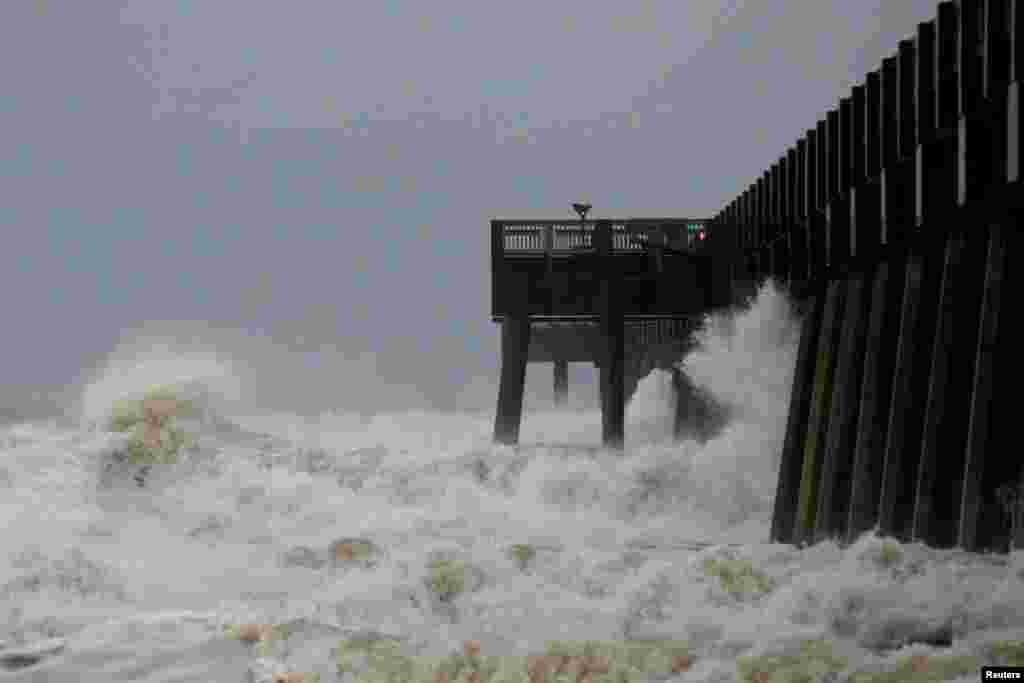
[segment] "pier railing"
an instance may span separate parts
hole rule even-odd
[[[492,220],[492,319],[499,323],[512,309],[519,309],[535,320],[596,320],[600,285],[604,267],[594,241],[599,221],[559,220],[497,220]],[[631,218],[627,219],[602,219],[611,224],[611,254],[616,264],[616,293],[626,304],[625,316],[629,318],[670,318],[690,315],[705,302],[706,287],[701,262],[704,244],[696,245],[696,236],[706,228],[706,219],[670,218]]]
[[[592,239],[596,221],[583,221],[567,219],[562,221],[554,220],[495,220],[494,253],[509,256],[536,256],[550,252],[554,254],[576,252],[593,248]],[[651,244],[682,249],[688,248],[695,226],[705,227],[707,221],[703,219],[683,219],[679,218],[659,219],[636,218],[616,221],[612,223],[612,247],[615,252],[637,253],[644,251]]]

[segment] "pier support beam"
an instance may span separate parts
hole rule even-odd
[[[840,323],[842,319],[845,289],[843,281],[832,281],[828,285],[816,354],[813,390],[804,445],[798,503],[797,530],[794,541],[800,543],[812,540],[817,508],[818,486],[823,456],[827,437],[836,350],[839,340]]]
[[[606,361],[600,366],[602,417],[602,443],[607,448],[620,448],[624,445],[625,429],[625,383],[622,324],[617,325],[620,331],[616,332],[614,322],[608,326],[605,339],[607,346],[605,354]]]
[[[1005,305],[1000,316],[997,335],[995,364],[1000,370],[994,381],[992,404],[994,409],[990,419],[991,433],[987,440],[987,452],[991,469],[995,471],[993,479],[994,488],[1009,484],[1017,484],[1017,523],[1014,537],[1007,536],[1011,549],[1024,550],[1024,460],[1018,451],[1015,457],[999,457],[998,444],[1012,443],[1016,436],[1016,425],[1019,418],[1019,406],[1017,402],[1020,393],[1019,374],[1012,369],[1020,367],[1019,351],[1024,345],[1024,336],[1019,325],[1015,325],[1009,315],[1009,309]],[[1003,234],[1006,243],[1004,260],[1007,264],[1018,262],[1023,254],[1024,232],[1020,229],[1024,221],[1024,214],[1018,209],[1007,224]],[[1024,273],[1021,268],[1006,268],[1003,275],[1002,290],[1004,304],[1009,298],[1009,293],[1024,291]],[[1004,517],[1004,530],[1008,531],[1009,519]]]
[[[899,329],[900,301],[903,291],[902,263],[882,261],[876,269],[872,286],[863,375],[859,397],[860,403],[853,463],[846,540],[851,543],[859,536],[874,527],[878,519],[878,509],[894,366]]]
[[[978,551],[981,545],[991,542],[991,533],[979,534],[985,494],[984,481],[993,477],[986,477],[985,461],[991,428],[990,424],[995,378],[996,345],[1000,328],[1005,248],[1004,227],[996,223],[989,230],[979,328],[974,361],[975,370],[970,400],[970,410],[964,469],[964,477],[957,534],[957,546],[969,551]],[[987,526],[992,526],[992,520],[987,520]]]
[[[593,238],[599,260],[602,277],[600,287],[600,343],[602,361],[600,367],[602,422],[602,441],[605,447],[620,449],[625,443],[625,327],[617,267],[612,254],[612,221],[603,220],[597,222],[595,233]]]
[[[912,247],[907,261],[903,291],[899,333],[885,446],[882,484],[879,503],[878,526],[883,534],[896,536],[902,540],[909,540],[924,414],[922,397],[927,396],[928,376],[934,335],[938,280],[934,246]]]
[[[555,406],[562,406],[567,402],[568,392],[568,361],[562,360],[556,360],[553,365],[553,378],[554,400]]]
[[[675,400],[675,406],[673,428],[673,435],[676,440],[681,440],[699,434],[703,420],[707,417],[701,413],[702,404],[698,397],[696,388],[690,379],[681,369],[673,367],[671,371],[673,391]]]
[[[530,335],[530,319],[526,314],[506,317],[502,323],[501,350],[502,355],[497,410],[495,419],[494,440],[499,443],[510,445],[517,444],[521,420]]]
[[[956,522],[960,517],[960,507],[974,365],[977,348],[981,285],[984,279],[984,229],[971,226],[968,233],[958,227],[947,241],[939,295],[922,439],[912,523],[911,537],[935,547],[952,547],[956,542]]]
[[[859,408],[859,397],[864,357],[866,304],[869,300],[865,295],[867,273],[853,273],[845,283],[846,299],[839,343],[826,440],[819,485],[814,537],[816,541],[842,534],[847,517],[851,486],[850,482]]]
[[[675,406],[673,428],[673,436],[675,440],[693,439],[702,445],[715,437],[725,428],[731,418],[731,413],[729,407],[719,402],[707,391],[697,386],[684,371],[676,367],[671,367],[671,375]]]
[[[772,519],[771,540],[777,543],[791,543],[794,538],[803,451],[811,400],[816,356],[815,352],[819,333],[824,300],[822,296],[813,296],[805,303],[801,331],[791,392],[788,415]]]

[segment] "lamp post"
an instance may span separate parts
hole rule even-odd
[[[576,213],[580,216],[581,236],[583,231],[585,221],[587,213],[592,209],[592,205],[588,203],[573,203],[572,207]]]

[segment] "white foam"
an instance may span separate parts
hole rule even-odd
[[[42,424],[9,428],[2,435],[0,541],[10,551],[0,564],[0,639],[12,645],[66,637],[66,654],[39,665],[53,682],[131,674],[136,680],[236,680],[264,666],[330,667],[312,655],[322,638],[340,639],[347,630],[374,628],[422,643],[426,652],[442,652],[463,638],[478,637],[493,655],[537,650],[554,638],[674,637],[688,640],[698,660],[686,680],[732,680],[736,657],[785,651],[802,638],[826,637],[856,666],[890,667],[928,645],[876,652],[944,622],[956,626],[955,654],[977,652],[985,641],[1024,635],[1024,554],[995,558],[896,544],[900,559],[888,568],[876,561],[882,541],[869,535],[845,550],[827,542],[804,550],[766,543],[798,329],[784,296],[769,285],[745,312],[711,319],[684,367],[698,384],[734,408],[732,423],[708,444],[671,443],[672,401],[669,375],[658,372],[643,380],[627,410],[627,450],[622,456],[600,450],[600,414],[584,407],[529,411],[523,420],[521,449],[491,445],[492,415],[405,411],[371,415],[254,410],[251,352],[232,353],[231,344],[161,343],[152,335],[123,343],[81,392],[84,423],[101,418],[113,399],[169,384],[207,399],[211,411],[236,426],[234,431],[203,423],[205,442],[177,465],[153,468],[147,486],[101,477],[95,465],[111,447],[108,436]],[[293,621],[292,655],[281,649],[262,660],[240,645],[221,642],[221,625],[242,620]],[[702,570],[704,559],[743,558],[772,581],[767,595],[731,595]],[[430,596],[426,562],[439,554],[466,561],[473,590],[447,607]],[[376,546],[371,563],[347,566],[331,557],[332,542],[364,537]],[[530,543],[537,553],[524,572],[506,554],[510,543]]]

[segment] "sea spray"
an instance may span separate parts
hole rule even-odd
[[[664,439],[672,418],[664,375],[652,375],[629,408],[633,434],[622,455],[600,449],[600,414],[580,406],[528,412],[518,449],[491,445],[492,416],[412,411],[360,415],[337,410],[312,417],[297,409],[259,412],[251,356],[225,345],[126,344],[83,392],[84,414],[102,417],[116,399],[158,386],[185,386],[208,399],[216,419],[194,425],[210,467],[174,467],[157,486],[102,489],[85,473],[93,451],[110,435],[38,424],[3,431],[0,543],[12,549],[0,575],[0,663],[33,662],[6,677],[64,682],[118,677],[139,680],[272,680],[275,673],[336,681],[343,658],[370,657],[345,646],[376,632],[375,640],[399,643],[417,673],[455,657],[483,680],[528,680],[527,665],[557,675],[577,675],[584,663],[593,683],[623,674],[664,676],[683,672],[688,681],[742,680],[743,673],[816,672],[889,681],[916,665],[930,675],[973,657],[980,663],[1017,662],[1024,622],[1024,553],[988,557],[865,536],[846,548],[829,542],[803,549],[765,543],[797,328],[780,294],[765,289],[748,310],[711,320],[683,367],[696,383],[736,408],[732,424],[705,445]],[[229,627],[269,624],[271,638],[241,641]],[[947,624],[956,629],[948,645],[921,642]]]

